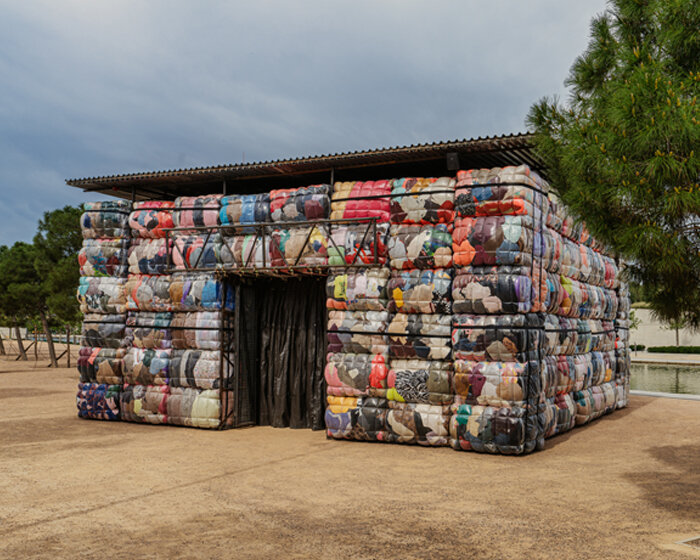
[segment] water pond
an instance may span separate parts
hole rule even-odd
[[[636,390],[662,392],[680,394],[693,394],[700,395],[700,366],[683,366],[660,364],[649,364],[631,363],[631,389]]]

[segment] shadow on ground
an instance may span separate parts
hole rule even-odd
[[[649,449],[649,455],[656,460],[654,464],[663,463],[666,468],[635,472],[626,474],[625,478],[636,484],[644,493],[644,497],[652,506],[666,510],[685,520],[700,521],[700,445],[674,446],[668,445]]]

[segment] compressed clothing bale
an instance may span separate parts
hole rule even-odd
[[[409,314],[397,313],[392,318],[387,329],[389,336],[389,348],[391,357],[401,359],[444,360],[449,360],[451,356],[451,345],[452,319],[451,315],[421,314]]]
[[[128,238],[130,234],[129,230],[128,221],[129,214],[131,210],[131,203],[123,200],[109,200],[111,201],[88,202],[83,204],[83,212],[80,221],[82,235],[84,239],[117,238]]]
[[[476,315],[458,314],[453,316],[452,346],[454,360],[510,362],[532,362],[539,363],[544,354],[544,318],[537,314],[499,315]]]
[[[328,265],[333,266],[341,266],[353,264],[384,264],[387,259],[389,235],[389,223],[377,223],[373,226],[369,222],[349,225],[330,225],[330,231],[331,235],[328,244]]]
[[[327,339],[328,343],[327,348],[328,353],[341,353],[374,354],[388,355],[388,340],[386,334],[386,330],[389,320],[389,313],[382,311],[350,311],[330,310],[328,315]]]
[[[265,223],[271,221],[270,204],[270,193],[259,193],[261,194],[243,195],[233,195],[225,196],[221,199],[220,220],[221,225],[237,225],[242,224]],[[239,231],[246,233],[252,233],[252,228],[245,228]]]
[[[222,326],[222,317],[220,311],[205,311],[203,312],[175,313],[171,323],[172,347],[178,349],[193,349],[216,350],[220,349],[222,344],[220,333]]]
[[[327,308],[340,310],[363,311],[385,311],[387,306],[387,285],[389,280],[390,272],[387,268],[372,268],[362,269],[358,268],[347,272],[331,272],[326,281]]]
[[[80,374],[80,381],[84,383],[94,383],[110,385],[118,385],[122,384],[122,362],[127,349],[80,347],[77,366]]]
[[[125,285],[125,289],[127,301],[127,309],[131,311],[167,312],[172,310],[172,303],[170,293],[171,276],[167,275],[130,275]]]
[[[167,349],[171,348],[171,323],[173,319],[172,313],[166,312],[129,312],[126,320],[125,337],[127,345],[138,348],[157,349]]]
[[[133,209],[129,217],[128,223],[131,230],[132,237],[147,238],[163,238],[167,235],[165,230],[174,227],[173,213],[175,206],[175,202],[171,201],[143,201],[143,202],[133,202]]]
[[[455,224],[452,235],[452,244],[455,266],[479,266],[508,265],[533,266],[533,255],[535,255],[535,221],[531,215],[498,215],[482,217],[465,217],[458,220]]]
[[[457,217],[507,215],[532,215],[548,207],[547,195],[548,184],[526,165],[499,168],[463,170],[458,171],[455,196],[455,208]]]
[[[306,221],[327,219],[330,212],[330,185],[323,184],[291,189],[270,190],[270,206],[272,222]]]
[[[367,354],[341,353],[328,353],[324,373],[327,386],[327,394],[335,396],[358,396],[367,395],[384,396],[387,388],[388,362],[387,356],[381,353]]]
[[[224,290],[222,281],[207,273],[176,273],[171,276],[170,289],[170,299],[172,303],[172,310],[181,312],[198,311],[212,311],[224,308],[230,311],[234,311],[234,290],[232,285],[227,283],[227,291]]]
[[[81,332],[81,346],[88,347],[120,348],[124,346],[125,342],[125,332],[126,314],[104,314],[90,313],[84,315]]]
[[[83,418],[105,420],[120,420],[120,399],[121,385],[112,385],[92,383],[79,383],[76,398],[76,402],[78,410],[78,416]]]
[[[209,227],[219,225],[219,217],[222,195],[212,195],[188,197],[178,197],[175,201],[174,222],[176,227]]]
[[[358,398],[358,406],[353,412],[353,427],[349,436],[354,439],[369,441],[380,441],[390,443],[402,443],[435,446],[445,446],[448,442],[448,430],[451,407],[418,403],[404,403],[371,397]]]
[[[557,419],[556,424],[556,429],[554,435],[571,430],[576,424],[576,412],[577,408],[571,393],[569,391],[568,393],[558,394],[553,401],[556,408]]]
[[[129,248],[128,255],[129,273],[134,274],[142,274],[155,275],[168,273],[168,246],[172,249],[173,241],[171,238],[166,245],[166,239],[144,239],[138,238],[132,240]]]
[[[517,362],[457,360],[454,363],[453,388],[456,404],[480,405],[497,407],[525,406],[529,399],[533,404],[538,401],[544,391],[542,373],[546,369],[532,362],[522,363]]]
[[[275,267],[298,266],[324,266],[328,264],[328,238],[321,228],[314,226],[305,226],[301,227],[293,227],[282,229],[275,228],[270,231],[269,253],[271,266]]]
[[[388,303],[388,310],[393,313],[431,313],[448,314],[452,313],[451,290],[453,272],[450,268],[429,270],[393,271],[387,285],[387,292],[391,298]]]
[[[221,411],[220,395],[218,390],[203,390],[194,388],[176,387],[171,387],[166,403],[167,419],[168,424],[214,429],[219,427]],[[232,404],[232,396],[228,401]]]
[[[357,219],[375,217],[381,222],[389,222],[391,211],[391,196],[392,186],[390,180],[380,180],[378,181],[352,181],[335,183],[331,200],[331,219]]]
[[[391,223],[396,224],[436,224],[440,223],[451,224],[454,218],[454,199],[455,179],[446,177],[439,178],[404,178],[392,180],[391,201]]]
[[[548,354],[555,355],[571,355],[575,354],[578,346],[578,341],[579,325],[578,320],[564,317],[560,317],[553,315],[546,315],[544,320],[545,332],[545,349]]]
[[[213,269],[217,268],[222,261],[220,254],[222,250],[222,238],[218,233],[184,234],[177,233],[173,238],[172,263],[176,270],[186,270],[198,268]]]
[[[447,268],[452,266],[452,224],[411,225],[399,224],[391,224],[388,246],[388,252],[392,269],[398,270],[411,269],[424,269]]]
[[[169,385],[154,385],[150,386],[140,385],[125,384],[120,395],[120,408],[122,420],[132,422],[158,424],[166,424],[168,419],[167,402],[170,389]]]
[[[392,359],[387,381],[387,387],[386,398],[392,401],[429,404],[434,405],[448,405],[453,402],[452,381],[452,362],[446,361],[411,359]]]
[[[220,388],[219,368],[220,364],[220,350],[183,349],[172,349],[171,356],[169,378],[170,387],[186,387],[204,389],[216,389]],[[227,382],[232,372],[226,362],[225,365],[224,375]]]
[[[605,384],[588,388],[574,393],[574,399],[577,407],[576,414],[576,425],[583,425],[605,414],[613,411],[616,407],[616,401],[615,388],[614,384],[606,383]]]
[[[123,362],[123,371],[124,383],[128,384],[149,385],[167,385],[169,380],[169,372],[171,357],[171,350],[135,348],[130,348],[125,355]]]
[[[357,398],[351,397],[335,396],[329,395],[327,398],[327,405],[325,413],[325,423],[327,436],[337,439],[351,439],[351,435],[353,427],[353,412],[357,407]]]
[[[92,313],[118,314],[125,313],[127,309],[125,287],[126,279],[122,278],[102,277],[80,277],[77,293],[77,299],[80,304],[80,309],[83,314]]]
[[[81,276],[104,277],[121,277],[126,276],[128,269],[128,261],[129,239],[125,238],[110,239],[101,238],[97,239],[84,239],[78,258]]]
[[[533,270],[529,267],[515,266],[500,266],[498,267],[470,267],[457,270],[452,285],[453,313],[461,314],[465,313],[469,314],[524,313],[540,311],[542,302],[547,298],[545,288],[538,294],[534,286],[540,285],[539,278],[539,269]],[[535,281],[533,286],[533,276]]]
[[[538,432],[544,434],[545,414],[545,405],[541,407],[541,413],[521,407],[498,407],[463,404],[455,404],[450,422],[450,445],[457,450],[473,450],[479,452],[497,453],[513,455],[531,452],[539,445],[543,445],[543,436],[538,438]]]
[[[262,235],[250,234],[245,235],[237,235],[233,237],[226,236],[222,238],[222,248],[219,258],[221,262],[225,267],[247,268],[262,268],[270,266],[270,240],[269,235],[265,235],[264,240]]]

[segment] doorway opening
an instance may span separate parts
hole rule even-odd
[[[324,429],[325,392],[324,368],[325,362],[327,317],[325,297],[325,277],[292,277],[285,279],[271,277],[231,278],[235,288],[234,369],[234,415],[236,425],[267,425],[278,427]]]

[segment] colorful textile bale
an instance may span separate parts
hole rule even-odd
[[[404,178],[392,180],[391,201],[391,223],[396,224],[452,224],[454,216],[454,192],[456,181],[452,178],[442,177],[440,178]]]
[[[84,315],[81,332],[81,346],[88,347],[113,348],[120,348],[124,346],[124,342],[126,314],[104,314],[90,313]]]
[[[358,224],[346,225],[334,225],[330,227],[331,234],[328,244],[328,264],[332,266],[356,265],[365,264],[384,264],[387,259],[387,247],[389,232],[389,223],[378,223],[374,226],[368,222],[363,222]]]
[[[79,383],[76,398],[76,402],[78,410],[78,416],[82,418],[105,420],[120,420],[120,399],[121,385],[112,385],[92,383]]]
[[[176,227],[207,227],[219,225],[219,217],[222,195],[212,195],[188,197],[178,197],[175,201],[174,222]]]
[[[125,313],[127,309],[125,286],[125,278],[101,277],[80,277],[78,286],[77,297],[81,312],[85,314],[90,313],[118,314]]]
[[[125,338],[128,345],[136,348],[157,349],[168,349],[172,346],[171,339],[171,323],[173,319],[172,313],[164,312],[130,312],[127,316],[125,332]]]
[[[378,218],[379,222],[389,222],[391,210],[391,194],[392,188],[391,181],[385,180],[378,181],[352,181],[335,183],[331,200],[331,219],[358,219],[372,217]]]
[[[330,212],[330,185],[324,184],[292,189],[270,190],[270,206],[271,218],[273,222],[307,221],[327,219]]]
[[[387,291],[390,297],[388,304],[388,310],[393,313],[433,313],[450,314],[452,310],[451,291],[453,271],[449,269],[428,270],[392,271],[387,287]]]
[[[391,357],[401,359],[444,360],[451,360],[451,325],[452,317],[448,315],[422,314],[409,314],[397,313],[392,318],[387,329],[389,337],[389,348]]]
[[[87,202],[83,204],[83,213],[80,219],[81,231],[84,239],[117,238],[129,238],[128,216],[131,210],[131,203],[123,200],[109,200],[111,201]]]
[[[172,247],[172,238],[166,246],[166,240],[158,238],[154,239],[144,239],[138,238],[132,240],[129,248],[128,255],[129,273],[134,274],[146,274],[153,275],[166,274],[168,271],[168,246]]]
[[[225,196],[221,199],[220,220],[221,225],[231,225],[261,223],[271,222],[270,201],[270,193],[259,193],[261,194],[243,195],[233,195]],[[241,230],[246,233],[250,232],[248,227]]]
[[[110,385],[122,385],[122,364],[126,349],[80,347],[77,366],[80,374],[80,381],[84,383],[94,383]]]
[[[331,272],[328,277],[326,284],[327,306],[330,309],[358,311],[382,311],[386,310],[388,300],[386,289],[390,274],[389,270],[385,268],[360,268],[341,273]]]
[[[388,252],[392,270],[448,268],[452,266],[452,226],[447,224],[411,225],[391,224],[388,246]]]
[[[78,258],[81,276],[102,277],[121,277],[126,276],[128,269],[129,238],[123,238],[111,239],[105,238],[97,239],[84,239]]]
[[[128,223],[132,237],[149,238],[163,238],[167,235],[165,230],[174,227],[173,213],[175,206],[175,202],[171,201],[143,201],[143,202],[133,202],[133,209],[129,217]]]

